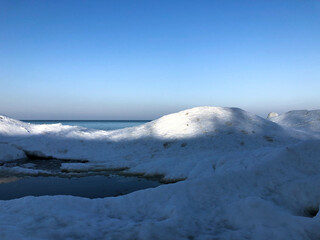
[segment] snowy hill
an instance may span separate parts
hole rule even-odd
[[[199,107],[168,115],[140,126],[112,131],[98,131],[72,126],[27,124],[2,116],[0,120],[0,162],[23,157],[24,151],[28,154],[66,159],[87,160],[87,163],[67,163],[62,166],[65,170],[124,168],[126,173],[138,173],[147,175],[162,174],[166,180],[185,180],[173,184],[163,185],[156,188],[139,191],[120,197],[88,200],[83,198],[66,196],[44,197],[28,197],[7,201],[0,201],[0,239],[208,239],[288,239],[295,240],[320,238],[320,216],[318,212],[320,203],[320,137],[318,137],[317,111],[307,114],[300,111],[294,111],[278,116],[274,115],[267,120],[237,108]],[[0,166],[0,173],[8,168],[4,166]],[[15,155],[14,151],[21,151],[21,155]]]
[[[159,174],[164,175],[168,179],[185,178],[199,175],[205,169],[211,169],[212,165],[220,166],[220,159],[228,155],[234,154],[238,155],[239,150],[245,152],[251,149],[255,149],[279,146],[292,142],[297,142],[297,138],[303,135],[292,136],[292,132],[288,132],[278,125],[272,122],[237,108],[203,107],[199,107],[168,115],[140,126],[112,131],[98,131],[58,124],[48,125],[34,125],[7,118],[0,119],[0,136],[21,149],[32,155],[64,159],[87,160],[90,164],[64,164],[68,170],[83,168],[90,168],[94,165],[100,168],[118,168],[129,167],[128,172],[134,173]],[[231,165],[231,160],[222,165]],[[233,166],[229,166],[225,169],[233,169],[234,163]],[[201,155],[202,161],[197,160]],[[261,154],[260,150],[257,154]]]
[[[312,111],[304,110],[296,110],[294,111],[290,111],[284,114],[270,117],[268,119],[283,126],[292,128],[312,133],[320,133],[320,110],[310,110]]]

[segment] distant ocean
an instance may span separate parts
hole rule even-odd
[[[150,121],[151,120],[21,120],[24,122],[35,124],[53,124],[60,123],[64,125],[68,125],[77,126],[93,129],[106,130],[112,130],[136,126],[143,124]]]

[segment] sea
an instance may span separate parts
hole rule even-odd
[[[77,126],[83,127],[91,129],[106,130],[106,131],[110,130],[114,130],[123,128],[137,126],[145,123],[151,121],[149,120],[21,120],[24,122],[35,124],[53,124],[60,123],[64,125],[68,125]]]

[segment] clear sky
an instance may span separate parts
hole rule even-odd
[[[265,117],[268,112],[273,111],[283,112],[294,109],[320,109],[320,0],[211,0],[207,1],[149,0],[116,0],[112,1],[50,0],[0,0],[0,113],[19,119],[153,119],[165,114],[188,108],[202,105],[239,107]]]

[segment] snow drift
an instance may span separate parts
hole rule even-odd
[[[312,111],[304,110],[296,110],[294,111],[290,111],[284,114],[275,116],[270,116],[268,119],[283,126],[300,130],[308,132],[312,134],[320,134],[320,110],[310,110]]]
[[[111,131],[90,130],[82,128],[57,124],[49,125],[35,125],[23,123],[7,118],[3,118],[0,123],[0,132],[2,138],[24,150],[27,154],[42,157],[52,157],[62,159],[71,159],[89,161],[89,164],[69,164],[65,166],[68,170],[91,167],[111,169],[127,167],[131,173],[139,173],[165,175],[166,179],[179,179],[202,175],[205,168],[211,171],[212,165],[221,165],[219,160],[221,156],[226,157],[231,154],[236,154],[240,151],[245,152],[263,147],[267,148],[297,142],[297,138],[302,138],[304,134],[287,131],[277,124],[237,108],[199,107],[164,116],[157,120],[135,127]],[[238,163],[232,163],[230,159],[227,164],[232,165],[237,164],[243,160],[239,156]],[[225,169],[233,169],[231,165]],[[195,160],[201,158],[201,161]]]
[[[7,147],[33,155],[69,159],[85,160],[89,162],[78,164],[65,164],[65,169],[120,168],[127,167],[127,173],[162,174],[166,180],[185,179],[184,181],[132,193],[121,197],[89,200],[82,198],[66,196],[46,197],[28,197],[7,201],[0,201],[0,239],[7,239],[255,239],[320,239],[320,219],[319,215],[320,195],[320,138],[317,134],[319,121],[319,111],[307,114],[302,111],[271,117],[270,121],[236,108],[199,107],[164,116],[159,119],[140,126],[112,131],[96,131],[72,126],[27,124],[2,116],[0,120],[0,141],[3,145],[1,151]],[[25,156],[12,154],[13,158],[20,158]]]

